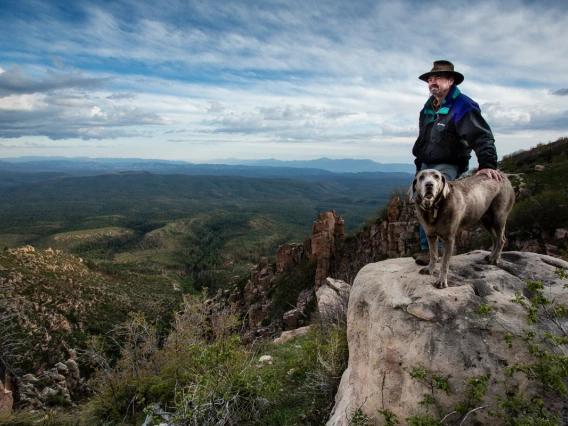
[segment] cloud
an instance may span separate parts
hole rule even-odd
[[[568,96],[568,88],[562,88],[564,89],[560,89],[552,91],[551,92],[552,95],[561,96]]]
[[[115,100],[134,99],[138,98],[136,97],[138,96],[134,93],[113,93],[113,94],[106,97],[106,99]]]
[[[41,96],[30,101],[32,105],[29,110],[16,107],[17,100],[11,103],[11,98],[5,98],[0,104],[0,110],[3,110],[0,119],[0,138],[12,138],[28,136],[46,136],[53,140],[79,138],[84,140],[93,139],[114,139],[120,137],[142,137],[151,135],[136,127],[141,126],[170,124],[170,122],[154,113],[144,111],[139,108],[131,106],[118,106],[111,104],[98,104],[88,99],[73,97],[57,97]]]
[[[498,102],[493,103],[487,103],[482,106],[483,114],[494,132],[503,133],[511,133],[527,131],[550,131],[554,130],[563,131],[568,131],[568,110],[547,107],[546,104],[542,105],[534,105],[530,111],[516,107],[507,107]]]
[[[319,106],[285,104],[284,106],[256,107],[253,111],[245,111],[238,113],[230,111],[220,115],[214,120],[206,120],[202,122],[210,126],[210,131],[214,133],[230,133],[254,135],[271,135],[279,139],[294,140],[312,140],[324,135],[329,136],[329,130],[335,127],[340,127],[339,119],[357,114],[355,112]]]
[[[216,101],[210,101],[209,103],[209,107],[207,108],[207,112],[211,114],[218,114],[224,111],[226,109],[225,108],[220,102]]]
[[[191,130],[185,129],[173,129],[171,130],[166,131],[163,133],[167,134],[182,133],[186,133],[190,131]]]
[[[102,99],[97,95],[97,90],[102,88],[103,83],[112,79],[84,77],[79,71],[71,74],[48,71],[48,78],[40,78],[22,74],[16,67],[0,74],[0,110],[0,138],[15,138],[29,136],[46,136],[53,140],[77,138],[84,139],[114,139],[120,137],[136,137],[149,136],[137,127],[170,125],[172,121],[135,105],[114,103],[115,100],[128,100],[137,99],[128,93],[117,96],[110,95]]]
[[[57,57],[53,55],[47,55],[52,61],[54,65],[58,68],[64,68],[64,65],[62,61]]]
[[[50,93],[57,90],[72,89],[86,89],[90,90],[103,88],[105,84],[109,82],[110,78],[94,78],[84,77],[81,72],[65,73],[57,73],[47,69],[47,77],[41,80],[37,80],[29,76],[22,73],[19,67],[13,67],[0,74],[0,98],[16,94]]]

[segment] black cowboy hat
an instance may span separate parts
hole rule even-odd
[[[458,85],[464,81],[464,77],[461,73],[454,71],[454,66],[451,62],[444,60],[440,60],[433,63],[433,67],[431,71],[421,75],[418,79],[428,82],[428,78],[433,74],[445,73],[453,76],[455,84]]]

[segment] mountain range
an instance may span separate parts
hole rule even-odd
[[[158,174],[217,175],[230,175],[254,177],[274,177],[299,178],[319,176],[328,176],[332,173],[359,173],[363,172],[380,173],[414,173],[415,168],[413,164],[383,164],[369,160],[343,159],[337,160],[326,158],[322,158],[315,160],[305,160],[283,161],[274,159],[258,160],[240,160],[234,159],[214,160],[209,163],[202,164],[180,161],[153,159],[125,158],[51,157],[31,156],[29,157],[15,157],[0,159],[0,170],[24,172],[61,172],[76,176],[93,175],[126,171],[146,171]]]

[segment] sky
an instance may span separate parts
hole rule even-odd
[[[151,158],[200,162],[221,158],[262,159],[366,158],[385,163],[413,163],[411,150],[418,133],[418,115],[428,96],[427,84],[417,78],[431,69],[434,60],[449,59],[466,78],[459,89],[477,102],[494,133],[499,157],[568,135],[568,1],[459,1],[429,2],[410,0],[239,0],[170,0],[162,2],[142,0],[91,1],[77,0],[0,0],[0,158],[24,156],[111,157]]]

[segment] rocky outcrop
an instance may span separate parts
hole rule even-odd
[[[251,278],[246,285],[244,289],[244,298],[245,304],[249,307],[248,312],[248,319],[249,327],[254,328],[260,325],[262,321],[268,317],[268,310],[269,300],[267,294],[274,279],[274,275],[266,257],[262,258],[258,267],[251,271]]]
[[[306,313],[317,289],[325,283],[326,279],[334,270],[334,266],[337,262],[335,257],[340,248],[344,238],[344,223],[342,217],[337,215],[333,211],[318,215],[318,220],[313,223],[313,235],[301,244],[284,244],[277,248],[274,271],[266,258],[262,258],[258,266],[251,270],[250,280],[246,284],[243,290],[238,289],[230,295],[229,301],[241,304],[241,310],[246,313],[249,330],[246,334],[245,341],[252,341],[255,337],[277,335],[283,330],[291,330],[304,326],[309,317]],[[294,304],[288,303],[291,309],[283,313],[282,318],[269,318],[271,303],[271,292],[279,275],[302,268],[311,261],[316,262],[315,283],[309,282],[309,288],[297,290],[297,296]],[[270,320],[270,324],[265,323],[266,318]]]
[[[313,224],[312,228],[311,251],[311,255],[317,258],[317,265],[314,290],[317,291],[321,286],[325,284],[326,278],[332,274],[336,254],[341,246],[344,238],[344,221],[340,215],[336,215],[335,211],[319,214],[317,219]]]
[[[4,411],[5,412],[11,412],[13,405],[13,395],[11,390],[9,389],[0,381],[0,412]]]
[[[276,252],[276,270],[280,273],[287,269],[300,264],[308,259],[311,255],[311,239],[304,240],[303,244],[297,244],[287,243],[279,246]]]
[[[351,292],[348,311],[349,368],[343,374],[329,426],[348,425],[352,414],[358,408],[377,422],[377,409],[389,408],[402,421],[411,415],[424,413],[424,408],[419,403],[428,390],[410,376],[409,371],[416,367],[424,367],[433,374],[446,377],[453,392],[450,396],[443,395],[437,401],[444,413],[450,413],[458,400],[457,392],[463,391],[466,378],[491,374],[487,401],[503,395],[501,381],[508,380],[530,393],[534,390],[519,372],[510,380],[505,375],[503,366],[530,361],[525,345],[517,340],[511,349],[505,341],[505,333],[519,334],[527,326],[522,308],[511,302],[516,292],[527,294],[525,280],[541,280],[545,286],[547,297],[568,303],[568,293],[563,287],[566,280],[561,280],[555,272],[556,267],[568,268],[568,263],[548,256],[531,253],[505,252],[500,266],[489,266],[484,259],[488,252],[477,251],[451,258],[449,288],[438,290],[432,286],[435,277],[418,275],[418,268],[411,258],[395,259],[366,265],[356,277]],[[487,410],[479,410],[471,414],[467,424],[493,424],[487,417]],[[477,309],[483,302],[493,308],[493,316],[488,319],[477,315]]]
[[[19,401],[20,406],[35,409],[41,409],[53,405],[74,405],[74,401],[80,396],[88,393],[88,389],[84,379],[80,377],[79,367],[75,359],[69,359],[65,362],[59,362],[51,369],[40,374],[36,375],[29,373],[20,378],[18,383]]]

